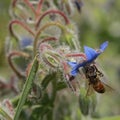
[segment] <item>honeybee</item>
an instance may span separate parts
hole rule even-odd
[[[87,95],[91,94],[90,93],[90,87],[92,87],[96,92],[101,93],[105,93],[107,88],[109,88],[109,90],[113,90],[113,88],[112,88],[101,80],[101,76],[102,78],[104,76],[102,72],[99,71],[95,64],[89,64],[85,66],[84,65],[84,70],[86,78],[86,80],[87,78],[89,83],[88,84],[89,86],[87,91]]]

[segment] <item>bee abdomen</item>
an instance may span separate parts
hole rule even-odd
[[[100,83],[97,84],[92,87],[94,88],[96,92],[100,93],[104,93],[105,91],[105,90],[104,86]]]
[[[105,92],[105,88],[101,88],[103,89],[99,89],[98,92],[100,93],[104,93]]]

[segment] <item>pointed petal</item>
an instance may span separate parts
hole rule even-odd
[[[77,64],[76,62],[67,62],[69,66],[70,65],[73,69]]]
[[[84,50],[87,58],[87,61],[91,61],[95,59],[98,55],[98,54],[94,49],[87,46],[84,46]]]
[[[100,50],[103,51],[105,50],[108,45],[108,41],[105,42],[100,45]]]
[[[72,68],[71,73],[72,76],[76,76],[79,71],[79,68],[85,66],[86,62],[85,60],[85,62],[77,64],[76,66]]]
[[[76,69],[79,69],[80,67],[84,67],[88,61],[83,61],[85,62],[79,63],[76,67]]]
[[[76,69],[72,70],[70,74],[73,76],[76,76],[78,72],[78,71],[79,70]]]

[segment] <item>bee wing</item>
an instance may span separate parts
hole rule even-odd
[[[106,92],[111,92],[115,91],[115,89],[111,87],[109,83],[108,82],[107,78],[104,76],[101,78],[101,81],[103,84],[105,88]]]
[[[103,84],[107,93],[111,93],[109,94],[113,93],[120,96],[120,92],[116,89],[114,89],[116,88],[112,86],[111,88],[111,84],[110,86],[108,83],[102,81]],[[104,81],[105,81],[105,80],[104,79]]]
[[[116,89],[112,88],[110,84],[107,76],[102,67],[101,65],[100,67],[100,63],[99,65],[97,62],[95,63],[98,69],[103,75],[104,76],[100,76],[100,80],[103,84],[107,92],[110,91],[111,92],[115,90]]]

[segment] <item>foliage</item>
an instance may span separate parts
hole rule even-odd
[[[8,99],[2,102],[0,106],[0,119],[19,120],[52,120],[83,119],[83,118],[87,119],[101,116],[96,111],[98,95],[94,91],[91,96],[87,96],[89,88],[88,80],[86,80],[87,76],[85,72],[87,66],[86,64],[92,65],[95,64],[96,66],[95,60],[99,54],[104,51],[107,46],[108,42],[103,43],[101,48],[96,50],[89,47],[85,50],[85,53],[81,52],[80,43],[78,32],[79,31],[76,26],[70,18],[76,13],[80,14],[82,11],[83,2],[78,0],[60,0],[62,1],[55,0],[51,1],[47,0],[30,0],[12,0],[9,11],[11,20],[8,26],[9,34],[7,38],[5,47],[6,57],[10,67],[13,73],[10,73],[10,82],[5,82],[4,83],[5,79],[1,77],[0,81],[0,85],[1,93],[4,97],[6,94]],[[86,25],[83,30],[87,28],[90,19],[85,19],[84,24],[82,25]],[[71,72],[75,70],[75,76]],[[84,41],[81,40],[83,45]],[[101,37],[101,32],[99,32],[99,33]],[[81,38],[84,40],[84,38],[85,36]],[[80,25],[81,28],[84,27]],[[102,32],[105,30],[101,30]],[[92,58],[92,60],[88,59]],[[79,65],[82,64],[82,66]],[[70,92],[70,94],[67,93]]]

